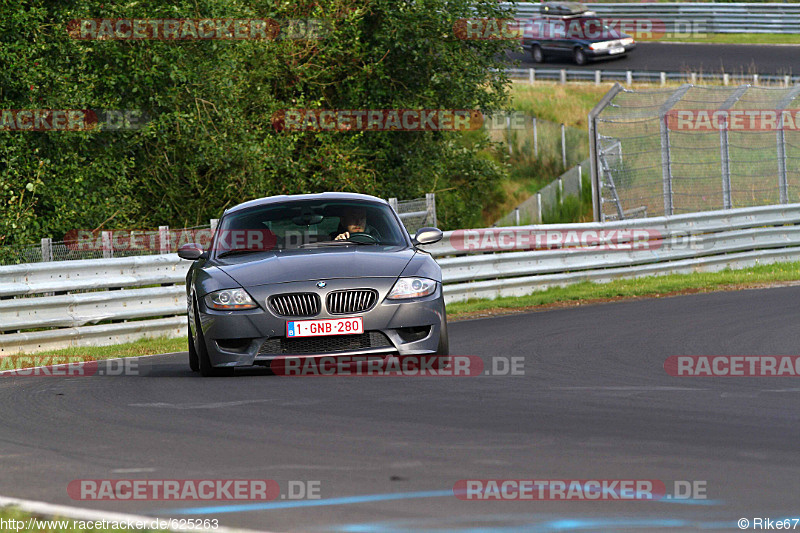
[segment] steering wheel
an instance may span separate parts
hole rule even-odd
[[[367,244],[375,244],[379,243],[379,239],[372,235],[368,233],[362,232],[351,232],[349,238],[345,240],[355,242],[359,242]]]

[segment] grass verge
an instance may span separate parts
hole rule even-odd
[[[663,42],[686,43],[711,44],[762,44],[766,45],[777,44],[800,44],[800,34],[756,34],[752,33],[730,34],[715,34],[702,34],[682,36],[664,36],[657,39],[636,39],[640,42]]]
[[[800,262],[763,265],[737,270],[727,270],[710,273],[675,274],[634,279],[622,279],[607,283],[584,282],[564,287],[556,287],[521,297],[505,297],[494,299],[472,300],[448,304],[448,317],[456,320],[479,316],[535,309],[571,302],[586,304],[625,299],[738,289],[766,286],[770,284],[800,280]]]
[[[163,337],[150,339],[142,339],[129,343],[101,346],[72,347],[64,349],[36,352],[36,355],[75,356],[84,356],[91,359],[103,359],[125,357],[131,357],[164,353],[187,351],[187,341],[186,336],[175,338],[167,338]]]

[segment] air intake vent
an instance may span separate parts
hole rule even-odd
[[[271,338],[264,342],[259,350],[259,355],[298,355],[335,353],[337,352],[379,348],[388,352],[392,352],[396,349],[386,335],[379,331],[371,331],[361,334],[312,337],[304,338],[288,338],[282,337]]]
[[[335,291],[328,294],[326,302],[328,312],[331,314],[348,314],[364,312],[373,307],[377,300],[378,295],[377,291],[370,289],[358,289],[352,290]]]
[[[293,317],[309,317],[316,316],[320,311],[320,301],[319,296],[313,293],[295,293],[291,294],[281,294],[270,297],[270,305],[273,312],[280,316]]]

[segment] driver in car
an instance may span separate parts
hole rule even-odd
[[[356,233],[366,233],[380,240],[380,236],[375,228],[368,226],[366,212],[365,208],[355,207],[349,207],[344,210],[340,219],[339,228],[332,236],[335,240],[346,240],[350,238],[351,234]]]

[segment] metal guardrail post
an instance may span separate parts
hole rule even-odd
[[[113,246],[112,231],[103,231],[101,234],[101,239],[103,251],[103,258],[113,258]]]
[[[397,198],[390,198],[389,197],[388,202],[393,210],[397,213],[398,211],[398,205]]]
[[[515,207],[514,211],[515,221],[515,225],[518,226],[520,225],[520,215],[519,208],[517,207]]]
[[[41,238],[41,262],[49,262],[53,261],[52,242],[52,238]]]
[[[563,205],[563,181],[562,177],[559,177],[558,180],[559,203],[559,205]]]
[[[666,73],[664,72],[660,72],[660,81],[662,86],[666,85]]]
[[[602,217],[601,198],[601,187],[599,166],[598,134],[597,129],[596,118],[600,113],[613,99],[620,92],[624,90],[619,83],[615,83],[612,87],[594,108],[589,112],[588,116],[590,163],[590,170],[592,193],[593,216],[594,222],[600,222]]]
[[[162,254],[166,254],[170,252],[170,247],[169,226],[159,226],[159,252]]]
[[[534,153],[537,158],[538,158],[539,153],[538,144],[538,135],[537,120],[535,116],[532,119],[533,134],[534,144]]]
[[[595,85],[600,85],[601,83],[601,71],[599,70],[595,70]]]
[[[727,86],[730,82],[730,75],[727,73],[723,73],[723,85]]]
[[[561,128],[561,134],[562,156],[562,160],[563,170],[566,171],[567,167],[566,141],[565,126],[562,122],[560,126]]]
[[[536,219],[538,225],[543,223],[542,202],[541,193],[537,193],[537,215]]]
[[[534,68],[530,68],[529,71],[529,82],[532,86],[535,82],[535,70]]]
[[[561,69],[560,72],[560,83],[562,84],[566,84],[567,80],[567,73],[566,69]]]
[[[626,82],[627,86],[631,86],[632,84],[633,79],[632,78],[632,71],[628,70],[627,72],[626,70]]]
[[[435,193],[426,193],[426,206],[429,216],[430,223],[433,227],[437,227],[437,219],[436,208]]]
[[[213,234],[216,230],[218,225],[219,219],[210,219],[210,229]]]

